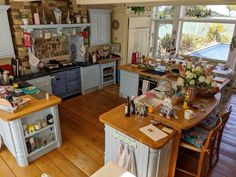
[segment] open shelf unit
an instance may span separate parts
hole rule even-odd
[[[20,25],[20,27],[26,31],[30,32],[34,30],[52,29],[63,30],[61,29],[70,28],[85,28],[90,26],[90,24],[88,23],[84,24],[55,24],[39,25]]]
[[[101,65],[101,84],[102,86],[107,85],[109,85],[116,82],[116,63],[115,61],[113,62],[102,64]]]

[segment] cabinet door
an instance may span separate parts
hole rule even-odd
[[[110,17],[111,19],[110,14],[104,14],[100,16],[99,29],[100,35],[99,44],[102,45],[110,44]]]
[[[120,96],[124,98],[127,98],[127,96],[131,97],[132,96],[138,96],[138,91],[139,75],[137,74],[121,70],[120,73]]]
[[[52,75],[54,78],[52,82],[53,90],[53,94],[59,97],[65,97],[67,95],[66,82],[65,72],[58,72],[60,73],[56,73]]]
[[[80,68],[75,68],[77,69],[71,69],[73,70],[66,71],[66,77],[67,89],[67,93],[70,95],[81,92],[81,81]]]
[[[100,85],[100,69],[99,65],[91,65],[93,66],[84,67],[82,68],[81,73],[82,74],[81,78],[82,80],[81,79],[82,85],[82,90],[85,91],[96,87]]]
[[[7,13],[6,11],[1,11],[0,9],[0,40],[1,38],[0,47],[0,58],[9,57],[15,57],[14,52],[12,40],[11,33],[10,29],[9,24]]]
[[[99,22],[100,18],[99,15],[93,14],[94,15],[90,15],[90,21],[91,25],[90,30],[91,28],[90,37],[90,46],[100,45],[99,44],[100,35],[99,26]]]
[[[147,56],[148,52],[149,38],[149,28],[141,28],[137,30],[137,35],[138,51],[139,53],[140,51],[141,55],[143,55]]]

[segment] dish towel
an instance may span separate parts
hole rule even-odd
[[[115,164],[116,162],[118,164],[124,150],[124,146],[121,142],[118,150],[116,154]]]
[[[142,92],[143,94],[147,92],[149,89],[149,81],[147,80],[143,80],[142,83]]]
[[[127,146],[125,146],[121,156],[119,160],[119,161],[118,165],[123,168],[125,168],[128,160],[128,157],[129,155]]]
[[[125,169],[133,174],[133,175],[137,176],[136,173],[136,164],[134,156],[134,152],[133,148],[130,148],[129,154],[127,160],[127,162],[125,166]]]

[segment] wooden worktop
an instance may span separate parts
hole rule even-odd
[[[159,115],[159,109],[155,110],[154,113],[150,114],[151,115],[157,120],[164,124],[169,126],[172,127],[180,129],[188,129],[198,124],[203,120],[209,116],[215,109],[219,104],[221,98],[221,94],[219,93],[212,97],[208,98],[204,98],[204,99],[199,97],[194,100],[193,104],[200,104],[202,105],[205,112],[199,109],[192,109],[190,106],[189,110],[190,109],[197,115],[193,119],[187,120],[184,118],[184,113],[185,109],[182,108],[182,104],[177,106],[176,115],[177,113],[178,119],[173,119],[175,118],[169,119]]]
[[[108,63],[121,60],[121,58],[119,57],[113,57],[110,59],[111,58],[107,59],[102,59],[97,61],[97,63],[102,64]]]
[[[154,149],[158,149],[162,147],[164,145],[172,138],[175,133],[175,130],[170,134],[167,137],[155,142],[139,130],[141,128],[149,124],[153,117],[149,116],[142,118],[135,115],[131,115],[130,117],[125,117],[124,112],[124,104],[121,105],[103,114],[99,117],[99,119],[102,123],[106,124],[119,131],[129,136],[146,145]],[[163,125],[156,126],[160,129],[163,128]]]
[[[42,110],[55,105],[59,104],[61,101],[61,99],[55,96],[50,96],[49,100],[45,99],[42,99],[38,100],[29,95],[28,95],[23,96],[23,97],[32,99],[31,100],[30,103],[25,107],[19,110],[18,112],[14,113],[10,113],[0,110],[0,119],[4,120],[5,121],[12,121],[16,119],[21,118],[32,113]]]
[[[148,76],[155,79],[161,79],[159,78],[169,80],[172,84],[172,86],[175,86],[176,85],[177,77],[173,77],[170,73],[168,73],[162,76],[155,75],[143,72],[143,71],[147,69],[143,69],[139,68],[138,67],[137,65],[133,65],[129,64],[131,65],[123,65],[119,66],[119,69],[122,70],[135,73],[140,75],[147,76]],[[230,81],[230,79],[224,79],[226,80],[222,83],[218,83],[218,86],[221,91]]]

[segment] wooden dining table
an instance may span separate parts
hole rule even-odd
[[[218,110],[221,98],[221,93],[219,93],[215,95],[215,96],[207,98],[202,98],[200,97],[196,98],[192,104],[196,104],[201,105],[201,108],[197,109],[189,108],[197,115],[193,118],[188,120],[184,118],[184,114],[185,110],[182,106],[183,105],[176,105],[175,108],[178,119],[173,118],[169,119],[165,117],[159,115],[159,109],[157,109],[152,113],[148,115],[150,115],[163,124],[172,128],[176,130],[177,133],[175,134],[173,144],[172,152],[171,157],[171,161],[169,171],[169,177],[174,177],[175,173],[180,143],[182,131],[190,128],[195,126],[205,119],[210,115],[216,113]]]

